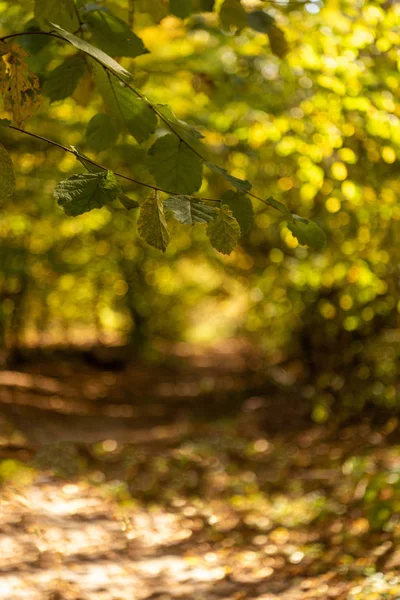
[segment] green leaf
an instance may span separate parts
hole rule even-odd
[[[52,22],[52,29],[59,35],[75,47],[110,69],[112,71],[128,80],[132,77],[130,73],[111,57],[107,54],[86,41],[70,33]]]
[[[72,95],[79,81],[85,72],[85,63],[81,56],[75,55],[68,58],[51,72],[45,81],[43,87],[43,91],[49,98],[51,102],[62,100]]]
[[[46,46],[51,43],[52,39],[50,36],[36,35],[36,32],[44,31],[43,30],[36,19],[30,19],[24,26],[24,33],[32,32],[32,35],[25,35],[19,39],[19,43],[23,48],[27,50],[28,54],[32,56],[37,54]]]
[[[122,193],[118,195],[118,199],[124,207],[128,210],[134,209],[139,207],[140,205],[136,200],[132,199],[125,194],[123,193]]]
[[[169,234],[162,201],[159,197],[158,193],[155,190],[142,205],[140,211],[137,223],[138,233],[149,245],[165,252],[169,242]]]
[[[223,194],[221,199],[224,205],[228,205],[237,221],[239,223],[242,235],[246,234],[250,231],[254,224],[254,212],[252,202],[245,194],[233,191],[234,190],[229,190]]]
[[[206,166],[213,171],[227,179],[231,184],[235,188],[243,192],[248,192],[252,186],[250,182],[246,180],[242,180],[231,175],[224,169],[212,163],[206,162]]]
[[[154,132],[157,126],[157,117],[145,100],[135,96],[133,92],[127,88],[117,84],[111,83],[115,93],[115,99],[119,107],[120,114],[130,134],[140,143],[147,140]]]
[[[189,16],[193,11],[192,0],[169,0],[169,9],[170,13],[174,15],[183,19]]]
[[[221,6],[219,13],[220,21],[223,28],[228,31],[232,28],[238,29],[240,30],[247,26],[247,14],[242,5],[240,0],[225,0]]]
[[[5,119],[3,118],[1,119],[0,120],[0,126],[3,127],[7,127],[11,125],[11,121],[9,119]]]
[[[84,18],[90,29],[94,43],[102,50],[111,56],[125,57],[129,57],[133,58],[148,52],[140,38],[134,34],[127,24],[122,20],[106,11],[102,10],[94,10],[85,14]]]
[[[190,197],[182,195],[183,196],[171,196],[164,201],[164,208],[172,212],[176,220],[183,224],[193,225],[196,223],[207,223],[217,218],[219,214],[219,209],[207,205],[197,199],[191,199]]]
[[[213,247],[223,254],[230,254],[236,246],[241,234],[240,226],[237,221],[233,216],[231,211],[227,205],[222,205],[217,219],[210,222],[207,227],[207,234]]]
[[[99,90],[110,113],[120,127],[125,127],[132,136],[140,143],[148,139],[154,132],[157,126],[157,116],[146,101],[135,96],[134,92],[125,86],[117,79],[100,65],[91,61],[91,66],[94,76],[96,85]]]
[[[327,241],[326,235],[315,222],[300,217],[296,215],[293,215],[293,220],[287,224],[288,228],[301,245],[306,245],[315,250],[321,250],[325,248]]]
[[[159,104],[155,104],[154,107],[167,123],[171,125],[176,132],[184,139],[189,142],[198,140],[204,137],[201,133],[191,126],[183,121],[178,119],[168,105]]]
[[[158,185],[168,191],[172,191],[178,194],[190,194],[199,189],[202,182],[202,163],[198,156],[173,134],[167,134],[157,140],[149,150],[148,165],[151,173],[153,174]]]
[[[266,12],[262,10],[258,10],[252,12],[247,15],[248,21],[248,26],[257,31],[268,35],[272,52],[282,59],[287,54],[288,46],[284,33],[276,24],[275,19]]]
[[[2,144],[0,144],[0,202],[7,199],[13,195],[15,190],[15,179],[12,161],[10,155]]]
[[[287,208],[284,204],[270,196],[270,197],[267,198],[265,202],[286,216],[291,215],[290,211]]]
[[[97,208],[101,208],[115,199],[121,192],[114,175],[111,171],[102,171],[98,173],[89,173],[74,175],[63,181],[57,184],[53,193],[59,204],[68,216],[76,216]]]
[[[98,152],[105,150],[115,145],[117,141],[119,133],[114,124],[107,115],[100,113],[93,116],[91,120],[89,121],[86,132],[86,137],[88,145],[93,149]]]
[[[75,5],[74,0],[35,0],[34,13],[37,20],[42,27],[47,30],[53,29],[48,25],[54,23],[70,31],[76,31],[79,27],[79,22]]]

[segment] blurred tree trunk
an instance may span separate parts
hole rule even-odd
[[[122,258],[119,266],[124,279],[127,285],[126,304],[131,321],[131,329],[128,341],[128,345],[134,354],[140,354],[149,341],[149,333],[148,329],[149,315],[148,307],[146,305],[146,298],[149,299],[149,286],[146,279],[143,260],[130,260]]]

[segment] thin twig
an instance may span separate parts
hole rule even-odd
[[[12,129],[26,135],[47,143],[75,156],[75,157],[87,162],[105,171],[109,170],[107,167],[81,154],[76,150],[67,147],[55,141],[40,135],[33,133],[9,124],[8,129]],[[168,194],[176,196],[181,195],[185,195],[179,193],[170,191],[150,184],[145,183],[120,173],[113,171],[114,175],[118,177],[139,185],[145,187]],[[221,202],[221,200],[217,199],[186,195],[187,197],[212,202]]]
[[[24,32],[21,32],[7,35],[0,38],[0,41],[5,41],[12,38],[30,35],[39,35],[51,37],[58,39],[65,42],[65,38],[62,37],[53,32],[33,31],[28,31]]]

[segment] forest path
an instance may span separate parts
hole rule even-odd
[[[181,545],[194,534],[189,529],[182,527],[182,520],[177,514],[155,508],[150,513],[141,509],[123,510],[86,483],[63,483],[43,477],[23,490],[9,488],[3,496],[0,526],[0,545],[2,561],[0,572],[0,598],[6,600],[88,600],[185,599],[256,598],[260,600],[332,598],[344,598],[348,583],[339,580],[334,572],[328,572],[316,577],[301,577],[301,568],[294,566],[300,561],[292,550],[292,563],[276,577],[272,577],[274,570],[270,565],[278,562],[279,550],[271,547],[267,556],[260,551],[258,555],[246,548],[222,552],[214,551],[213,545],[204,541],[197,547],[186,543],[186,549]]]
[[[0,372],[0,478],[2,482],[0,512],[0,600],[316,600],[320,599],[357,600],[400,597],[400,528],[399,511],[400,449],[397,419],[393,417],[377,427],[366,421],[346,426],[312,424],[305,416],[304,401],[284,391],[248,397],[243,391],[259,384],[257,372],[252,371],[246,388],[246,360],[226,356],[216,365],[215,356],[196,358],[200,363],[184,370],[130,369],[122,374],[58,362],[59,372],[49,363],[28,366],[23,373]],[[127,404],[126,400],[133,389],[135,401]]]

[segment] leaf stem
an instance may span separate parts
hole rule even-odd
[[[109,168],[81,154],[76,150],[67,147],[53,140],[37,134],[9,124],[8,128],[29,136],[56,147],[66,152],[74,155],[75,157],[87,162],[103,170],[108,171]],[[147,188],[175,196],[182,195],[150,184],[145,183],[120,173],[113,171],[114,175],[118,177]],[[205,201],[216,202],[222,202],[218,199],[192,196],[187,196],[191,198],[197,198]]]

